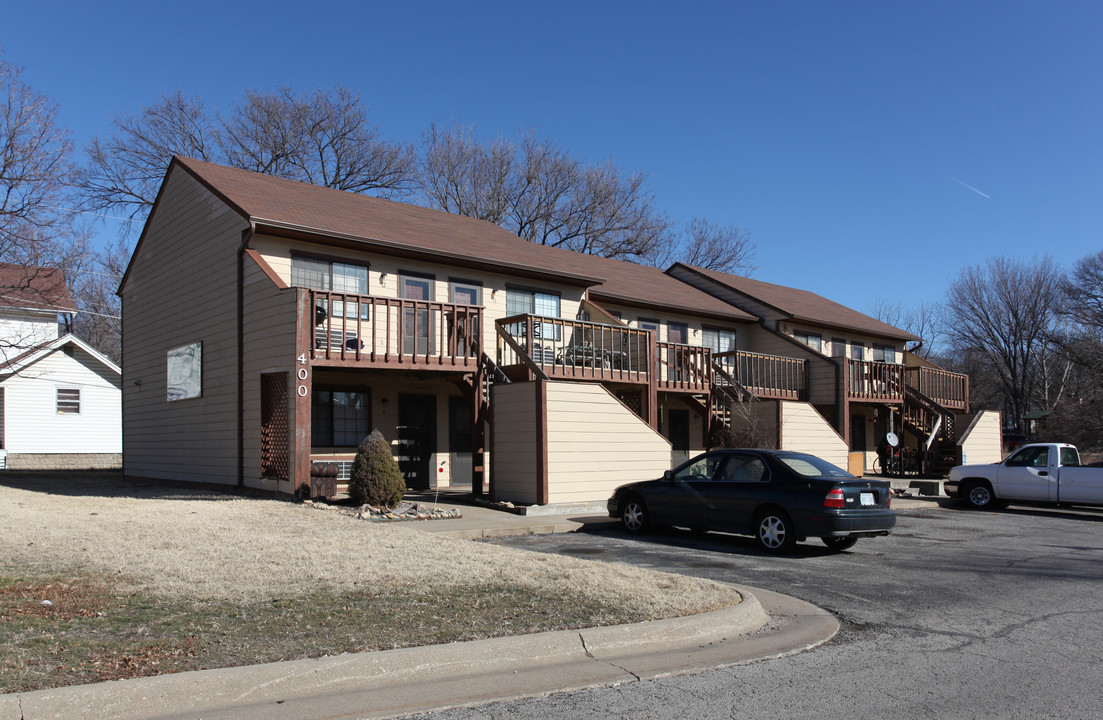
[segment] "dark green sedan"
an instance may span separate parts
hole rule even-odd
[[[617,488],[608,502],[609,516],[620,519],[625,529],[632,533],[642,533],[654,526],[679,526],[701,531],[710,530],[755,536],[762,549],[771,553],[787,552],[796,542],[819,536],[828,547],[839,551],[852,547],[859,538],[889,534],[897,519],[890,507],[891,492],[889,482],[859,478],[815,456],[798,452],[752,449],[723,449],[700,454],[658,479],[628,484]]]

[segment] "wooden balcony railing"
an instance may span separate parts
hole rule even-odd
[[[310,290],[310,300],[315,312],[311,358],[317,362],[340,364],[391,365],[416,367],[475,367],[480,353],[480,322],[484,308],[476,306]]]
[[[671,391],[696,392],[708,392],[711,382],[711,365],[712,351],[705,347],[674,343],[658,342],[656,346],[656,381],[660,389]]]
[[[526,366],[526,358],[547,377],[641,383],[648,382],[648,370],[650,363],[650,336],[648,331],[638,329],[584,321],[528,315],[518,315],[497,320],[497,364],[504,369]]]
[[[892,363],[861,361],[844,358],[846,365],[847,397],[852,400],[877,400],[889,402],[901,402],[904,397],[904,366]]]
[[[907,384],[937,403],[950,410],[968,411],[969,379],[968,375],[923,367],[907,367],[906,372]]]
[[[715,362],[723,368],[725,372],[758,398],[765,399],[777,399],[800,400],[807,398],[808,384],[807,361],[802,359],[742,351],[729,351],[713,355]]]

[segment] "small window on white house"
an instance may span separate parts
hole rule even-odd
[[[80,414],[80,388],[57,388],[56,403],[56,411],[58,415],[76,414]]]

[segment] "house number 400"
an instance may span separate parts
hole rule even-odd
[[[297,387],[297,395],[300,397],[306,397],[308,393],[308,389],[305,383],[309,376],[309,371],[307,367],[300,367],[297,372],[299,383]],[[306,366],[306,358],[305,354],[301,354],[298,358],[298,362],[302,365]]]

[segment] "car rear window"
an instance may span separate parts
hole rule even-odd
[[[854,477],[848,473],[834,465],[812,455],[799,454],[777,455],[778,460],[795,472],[805,477]]]

